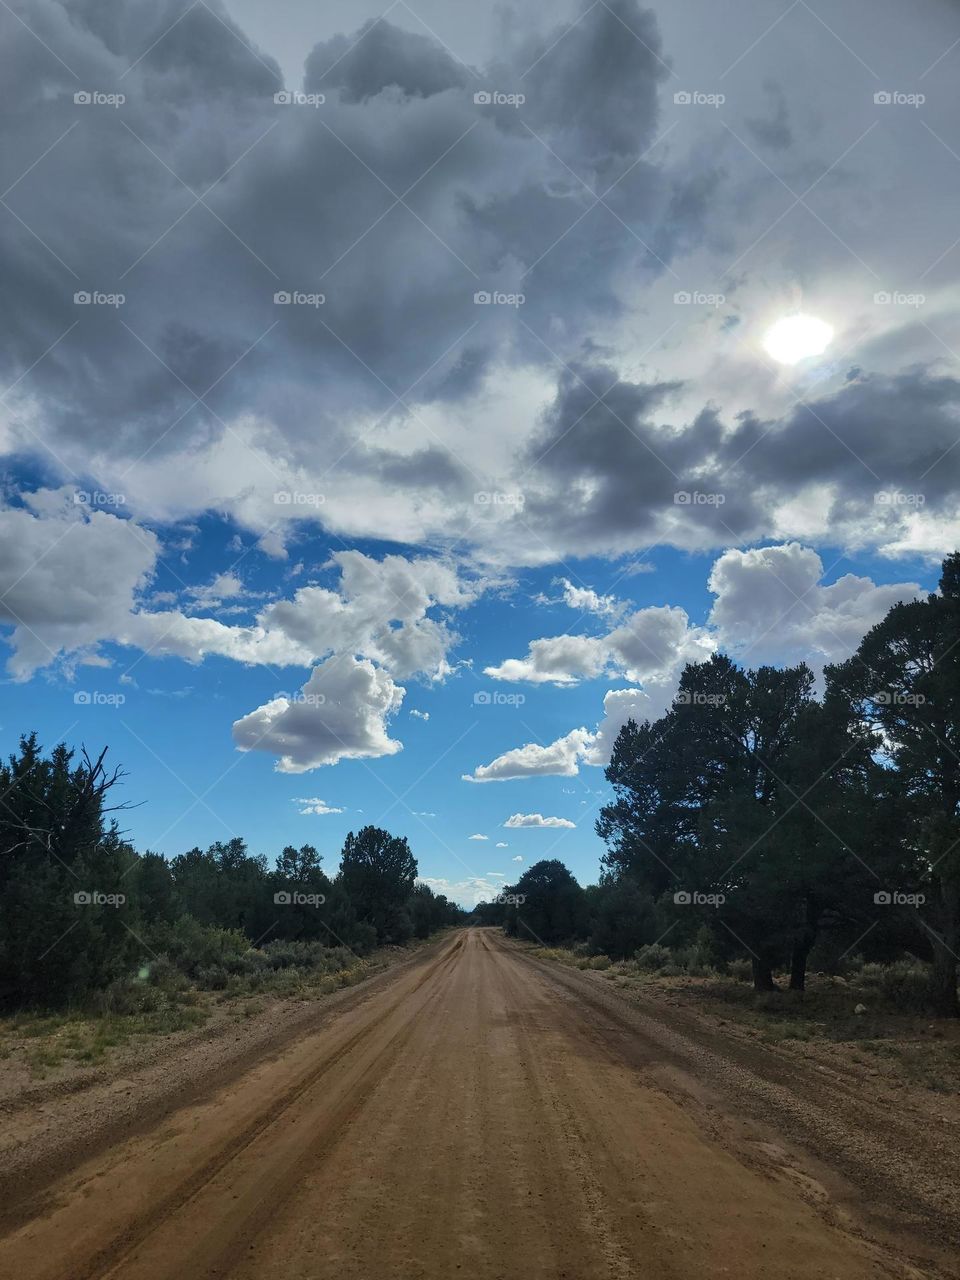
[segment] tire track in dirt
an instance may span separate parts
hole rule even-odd
[[[631,1034],[617,1021],[499,936],[473,928],[452,939],[356,1006],[199,1104],[185,1107],[160,1127],[92,1160],[54,1185],[44,1211],[0,1240],[0,1273],[28,1280],[401,1280],[599,1280],[710,1280],[736,1275],[742,1280],[860,1280],[935,1274],[905,1271],[894,1250],[881,1250],[836,1227],[775,1170],[753,1167],[719,1139],[701,1111],[673,1100],[659,1084],[655,1069],[676,1050]]]

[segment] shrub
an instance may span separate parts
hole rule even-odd
[[[907,1012],[924,1012],[931,1006],[931,993],[930,971],[928,967],[912,961],[898,961],[883,967],[880,983],[880,989],[885,999],[889,1000],[897,1008]]]
[[[862,965],[858,975],[861,983],[865,986],[879,987],[883,979],[884,971],[884,966],[878,963],[868,963]]]
[[[201,967],[196,972],[196,982],[201,988],[209,990],[227,990],[230,976],[224,966],[215,964]]]
[[[130,1016],[155,1012],[164,1006],[165,1000],[162,992],[144,981],[129,978],[113,979],[103,990],[92,993],[90,1000],[90,1007],[96,1014]]]
[[[752,965],[750,961],[742,957],[731,960],[727,966],[727,973],[737,981],[744,982],[748,982],[752,980]]]
[[[690,976],[697,977],[708,976],[714,972],[712,962],[713,957],[710,949],[698,941],[687,947],[679,949],[674,953],[674,960],[676,965]]]
[[[635,959],[638,968],[647,971],[654,972],[659,971],[672,962],[672,954],[669,948],[657,943],[644,945],[636,953]]]
[[[181,916],[172,926],[161,924],[151,931],[151,944],[154,950],[163,954],[179,969],[189,977],[199,980],[200,971],[220,966],[228,972],[240,972],[248,962],[240,958],[251,952],[250,942],[241,931],[200,924],[190,916]]]

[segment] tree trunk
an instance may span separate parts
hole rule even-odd
[[[934,1011],[939,1017],[960,1017],[957,987],[958,975],[958,960],[957,953],[960,949],[960,886],[952,877],[949,881],[942,878],[936,886],[935,902],[939,909],[937,913],[938,931],[929,929],[933,951],[933,965],[931,979],[931,1000]]]
[[[939,1017],[960,1017],[960,1005],[957,993],[957,959],[951,950],[941,944],[938,940],[934,940],[934,961],[931,979],[932,1003],[934,1011]]]
[[[770,992],[778,989],[773,979],[772,967],[766,962],[753,955],[751,962],[754,988],[755,992]]]
[[[807,962],[812,943],[804,938],[797,941],[793,948],[791,956],[791,968],[789,988],[793,991],[804,991]]]
[[[802,992],[805,988],[805,978],[808,958],[818,934],[818,923],[819,911],[815,904],[808,899],[805,906],[805,925],[803,931],[795,940],[791,956],[790,990]]]

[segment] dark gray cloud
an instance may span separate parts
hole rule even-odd
[[[793,141],[793,135],[789,122],[790,118],[786,98],[781,87],[774,80],[766,79],[763,85],[770,109],[770,114],[763,117],[747,118],[745,123],[754,140],[766,147],[779,151],[785,150],[790,147]]]
[[[633,0],[581,4],[574,15],[518,14],[504,21],[494,59],[468,66],[431,35],[379,19],[323,40],[307,55],[303,94],[326,96],[322,104],[275,102],[282,73],[217,4],[35,0],[22,22],[0,7],[10,71],[0,88],[7,127],[2,162],[1,355],[11,449],[38,451],[63,478],[86,467],[129,487],[134,513],[178,518],[214,507],[268,538],[279,555],[286,524],[319,517],[338,535],[476,541],[505,561],[597,550],[630,551],[661,538],[691,547],[783,533],[777,512],[812,486],[831,484],[830,514],[870,542],[878,488],[922,493],[927,515],[949,513],[955,492],[956,386],[930,363],[960,342],[940,287],[960,258],[939,232],[946,202],[916,183],[920,143],[943,162],[949,83],[929,52],[928,113],[875,105],[873,80],[837,79],[852,55],[828,30],[807,31],[797,68],[786,58],[803,15],[788,16],[754,48],[762,8],[750,1],[717,50],[701,30],[685,44],[672,12],[651,13]],[[837,324],[840,358],[821,383],[779,381],[764,370],[762,327],[804,300]],[[722,110],[674,102],[676,89],[714,89],[730,68]],[[725,294],[725,310],[673,307],[679,289]],[[875,292],[927,290],[927,307],[875,307]],[[478,490],[523,494],[523,511],[474,504]],[[79,290],[125,294],[122,307],[74,305]],[[74,104],[77,91],[125,94],[123,106]],[[277,510],[276,491],[301,491],[320,500]],[[477,292],[524,295],[518,306],[474,303]],[[276,292],[324,295],[322,305],[274,303]],[[873,32],[864,35],[863,60],[878,63]],[[934,220],[921,236],[911,234],[920,208]]]
[[[429,97],[449,89],[465,87],[469,79],[469,72],[429,37],[402,30],[382,20],[370,20],[353,36],[339,35],[314,47],[306,62],[303,90],[309,92],[339,90],[342,102],[359,103],[393,87],[406,96]]]
[[[838,390],[797,404],[781,419],[763,420],[749,411],[728,422],[710,406],[683,425],[670,421],[670,398],[680,390],[677,383],[640,384],[618,381],[611,367],[593,366],[570,370],[542,428],[523,458],[531,479],[525,507],[526,518],[588,551],[615,550],[668,536],[681,545],[721,545],[765,535],[778,508],[812,486],[834,486],[835,494],[821,500],[821,515],[836,522],[836,534],[859,523],[883,523],[926,508],[954,510],[960,495],[960,380],[921,368],[891,376],[861,374]]]
[[[31,23],[53,54],[7,12],[4,19],[12,69],[6,87],[11,140],[1,172],[10,212],[0,209],[10,251],[4,257],[3,373],[12,382],[55,344],[11,398],[57,452],[77,442],[137,456],[147,447],[157,456],[219,437],[237,413],[254,412],[278,424],[289,457],[303,462],[320,436],[334,459],[352,442],[351,418],[385,413],[415,383],[417,400],[456,399],[476,386],[493,359],[543,364],[551,358],[507,307],[476,308],[474,292],[499,288],[527,294],[523,318],[540,333],[563,311],[568,331],[583,333],[617,310],[616,282],[624,271],[655,277],[663,268],[640,241],[653,245],[664,262],[704,212],[702,204],[676,211],[676,179],[642,156],[656,135],[661,64],[655,19],[630,0],[594,7],[576,23],[504,51],[497,65],[478,77],[432,40],[380,21],[317,46],[308,58],[304,92],[327,95],[320,107],[274,102],[280,72],[215,5],[190,9],[186,0],[124,9],[86,2],[65,12],[54,0],[38,0]],[[120,308],[73,305],[78,290],[125,294]],[[484,89],[527,96],[523,108],[474,103],[474,92]],[[126,95],[121,107],[74,104],[77,89]],[[323,305],[274,306],[280,290],[324,294]],[[594,196],[626,172],[626,178],[593,213]]]

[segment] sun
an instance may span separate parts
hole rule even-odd
[[[794,365],[807,358],[822,354],[832,340],[834,333],[833,327],[825,321],[812,316],[798,313],[778,320],[768,331],[764,339],[764,347],[771,357],[781,363]]]

